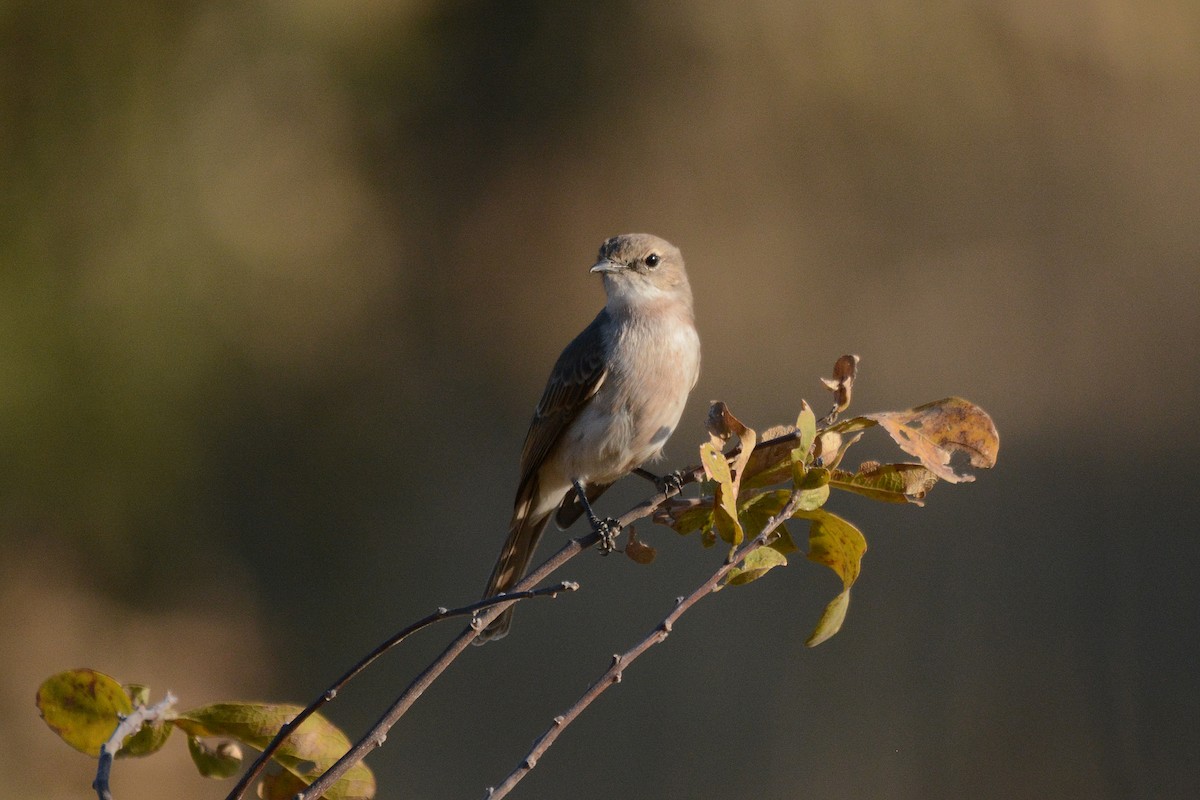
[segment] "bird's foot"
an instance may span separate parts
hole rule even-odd
[[[621,529],[618,520],[611,518],[600,519],[593,517],[590,521],[594,531],[600,538],[598,549],[602,555],[608,555],[616,550],[615,538]]]
[[[638,475],[652,482],[661,493],[669,495],[677,494],[682,491],[684,476],[682,470],[677,470],[662,476],[658,476],[646,470],[639,468],[633,471]]]

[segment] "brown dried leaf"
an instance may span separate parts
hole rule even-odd
[[[634,527],[631,525],[627,527],[627,541],[624,550],[627,557],[636,563],[644,565],[650,564],[655,560],[657,552],[654,547],[643,542],[638,539]]]
[[[821,380],[830,391],[834,393],[835,403],[835,408],[831,415],[840,413],[848,407],[851,401],[852,388],[857,374],[857,366],[860,360],[858,355],[843,355],[837,361],[834,366],[832,379],[821,378]]]
[[[974,475],[958,475],[949,465],[954,451],[968,454],[971,465],[980,468],[991,468],[996,462],[999,445],[998,433],[989,415],[979,407],[962,398],[951,397],[899,412],[888,412],[866,415],[865,419],[873,421],[884,427],[902,449],[915,457],[936,476],[949,482],[974,481]]]

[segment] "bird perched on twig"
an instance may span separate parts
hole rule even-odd
[[[700,345],[694,322],[692,295],[680,250],[668,242],[650,234],[626,234],[605,240],[591,272],[602,275],[607,298],[605,307],[559,356],[531,422],[522,453],[519,482],[509,532],[487,586],[485,598],[508,590],[525,576],[537,544],[552,517],[564,529],[585,513],[611,551],[616,521],[597,518],[590,504],[616,480],[636,470],[659,455],[677,424],[699,373]],[[508,632],[514,607],[510,606],[479,635],[477,643],[502,637]]]

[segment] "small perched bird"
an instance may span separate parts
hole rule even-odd
[[[595,528],[608,535],[608,522],[597,519],[589,504],[613,483],[659,455],[677,424],[699,373],[700,346],[694,320],[692,296],[680,250],[664,240],[650,234],[626,234],[605,240],[590,271],[602,275],[607,298],[605,307],[559,356],[531,422],[522,453],[519,482],[509,532],[486,588],[485,598],[508,590],[525,576],[537,544],[553,515],[560,528],[566,528],[585,512]],[[504,636],[510,628],[513,605],[481,632],[476,643]]]

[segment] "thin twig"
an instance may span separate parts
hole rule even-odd
[[[388,732],[421,695],[473,641],[479,630],[484,628],[511,604],[506,597],[506,602],[498,602],[479,615],[472,625],[460,633],[431,664],[410,683],[384,714],[357,743],[304,792],[297,795],[296,800],[321,797],[349,768],[358,763],[369,753],[383,744]],[[568,542],[514,587],[514,592],[526,591],[535,586],[577,555],[594,546],[601,540],[596,532],[589,532]],[[627,512],[617,520],[621,531],[634,522],[650,515],[675,492],[658,493]],[[697,480],[702,468],[696,467],[684,474],[682,482],[686,484]]]
[[[138,732],[145,723],[158,721],[166,716],[177,699],[169,690],[162,700],[151,706],[140,705],[128,715],[121,718],[110,738],[101,747],[96,776],[92,786],[97,793],[99,800],[112,800],[113,796],[109,785],[113,759],[128,737]]]
[[[295,800],[321,797],[345,772],[383,744],[389,731],[424,692],[474,640],[478,631],[472,626],[460,633],[429,666],[416,677],[363,737],[319,778],[303,792],[297,794]],[[597,533],[592,532],[570,540],[558,551],[514,587],[513,592],[527,591],[545,579],[573,557],[597,544],[601,539]],[[649,516],[677,491],[660,492],[619,517],[618,524],[621,530],[638,520]],[[484,628],[513,603],[506,598],[505,602],[498,602],[479,615],[474,625]],[[700,480],[704,473],[702,466],[693,466],[681,471],[680,487]],[[796,440],[799,434],[792,432],[758,444],[755,449]],[[741,451],[739,446],[726,455],[731,458]]]
[[[567,726],[609,687],[621,681],[624,668],[652,646],[665,641],[679,617],[698,601],[712,592],[727,574],[753,552],[770,541],[775,530],[795,512],[801,498],[800,492],[794,492],[785,507],[774,517],[770,519],[760,534],[738,551],[707,580],[687,597],[678,598],[675,606],[647,636],[623,654],[614,655],[610,666],[563,715],[555,717],[551,726],[534,744],[523,760],[498,786],[489,788],[485,795],[485,800],[501,800],[534,768],[541,757]]]
[[[578,590],[578,584],[567,580],[558,584],[531,591],[511,592],[501,596],[486,598],[459,608],[449,609],[443,607],[404,628],[380,644],[333,683],[317,698],[284,725],[249,768],[227,796],[227,800],[240,800],[249,786],[261,773],[268,761],[291,734],[314,713],[327,703],[333,700],[344,686],[384,653],[418,631],[433,624],[451,618],[475,614],[481,610],[502,602],[517,601],[544,596],[555,597],[561,592]]]

